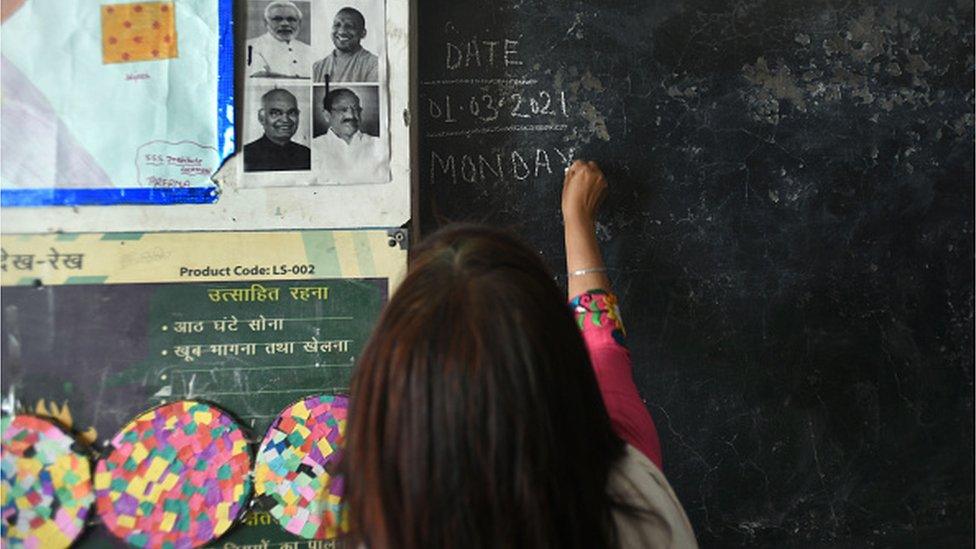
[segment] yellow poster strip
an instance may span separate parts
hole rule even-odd
[[[405,274],[408,253],[399,246],[395,232],[380,230],[341,231],[312,230],[306,231],[143,233],[87,233],[32,235],[3,235],[0,239],[0,285],[28,285],[155,283],[252,280],[300,280],[330,278],[387,278],[392,292]]]

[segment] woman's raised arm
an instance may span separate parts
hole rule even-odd
[[[643,453],[660,468],[662,461],[659,439],[651,417],[639,395],[633,380],[630,354],[626,347],[624,329],[606,271],[595,234],[595,220],[597,211],[607,190],[607,181],[596,163],[577,160],[568,169],[565,177],[562,198],[562,211],[564,220],[568,286],[568,292],[577,322],[586,344],[604,402],[614,430],[620,437]]]

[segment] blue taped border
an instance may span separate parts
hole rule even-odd
[[[215,186],[205,187],[166,189],[140,188],[123,189],[115,188],[85,189],[0,189],[0,207],[74,206],[140,205],[204,204],[216,202],[219,194]],[[217,127],[216,146],[222,161],[234,153],[235,142],[234,131],[234,49],[233,0],[218,0],[218,46]]]
[[[235,78],[233,5],[235,0],[219,0],[218,9],[219,30],[218,57],[217,117],[217,147],[222,159],[226,159],[233,154],[235,149],[234,124],[234,86]]]
[[[13,189],[0,191],[0,207],[61,206],[107,205],[131,204],[136,205],[205,204],[216,202],[219,194],[216,186],[169,189],[137,188],[127,189]]]

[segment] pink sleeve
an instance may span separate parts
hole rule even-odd
[[[646,455],[654,463],[662,469],[662,459],[658,435],[652,419],[638,392],[633,380],[630,355],[625,345],[625,334],[616,303],[615,295],[600,291],[590,291],[577,296],[570,303],[587,347],[605,405],[614,430],[622,439]]]

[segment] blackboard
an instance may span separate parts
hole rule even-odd
[[[419,221],[424,234],[449,221],[478,221],[513,227],[559,272],[564,270],[559,209],[562,169],[573,156],[599,160],[613,189],[597,229],[627,323],[637,382],[661,433],[666,474],[685,506],[703,546],[960,546],[973,541],[973,7],[971,2],[847,2],[656,0],[579,1],[511,0],[481,3],[434,0],[418,3]]]

